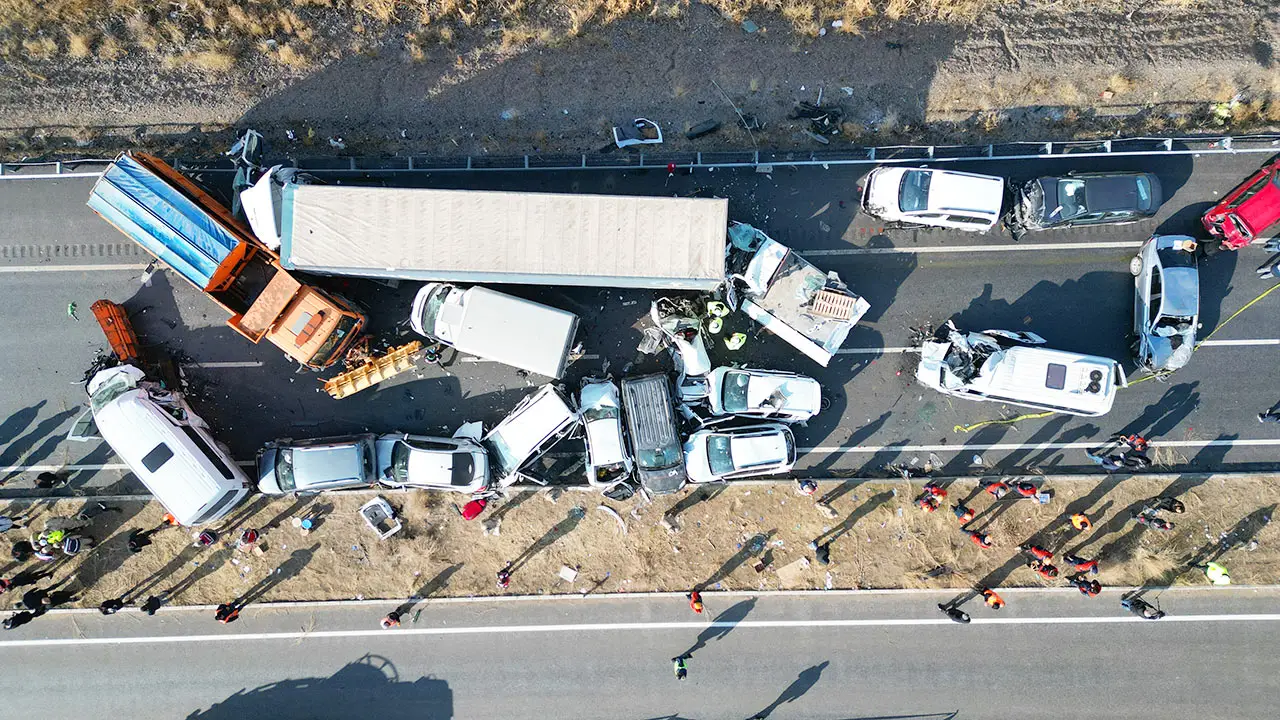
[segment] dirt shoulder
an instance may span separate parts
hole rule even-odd
[[[1009,498],[996,502],[973,481],[954,482],[941,510],[926,514],[912,503],[920,488],[903,483],[825,484],[817,495],[832,509],[828,514],[789,485],[699,488],[646,505],[638,500],[618,504],[589,493],[524,493],[489,508],[479,521],[464,522],[446,497],[423,493],[386,496],[403,516],[404,530],[386,541],[379,540],[356,514],[367,495],[269,501],[258,495],[219,528],[219,541],[211,548],[193,548],[187,529],[163,529],[139,554],[125,547],[131,530],[157,526],[162,511],[156,504],[128,503],[94,516],[88,534],[100,540],[96,549],[59,563],[53,570],[78,595],[77,605],[94,607],[107,598],[126,596],[134,603],[165,591],[173,604],[217,604],[251,592],[255,601],[318,600],[673,590],[701,587],[730,590],[853,588],[965,588],[977,583],[997,587],[1049,585],[1025,566],[1016,546],[1031,541],[1055,551],[1101,558],[1103,585],[1205,584],[1194,564],[1215,559],[1228,567],[1236,584],[1274,583],[1280,562],[1280,528],[1269,523],[1275,510],[1274,480],[1258,476],[1168,481],[1160,478],[1070,482],[1050,487],[1054,498],[1047,504]],[[1167,533],[1146,529],[1129,520],[1129,510],[1148,498],[1173,495],[1185,502],[1185,514],[1163,514],[1177,526]],[[969,527],[988,533],[995,547],[983,551],[961,532],[948,504],[964,500],[978,514]],[[35,507],[31,527],[42,529],[50,517],[74,515],[86,505],[65,501]],[[233,540],[247,526],[262,530],[261,554],[236,549]],[[809,541],[830,542],[830,566],[817,564]],[[494,574],[508,562],[515,563],[511,586],[498,590]],[[1076,532],[1068,519],[1081,511],[1095,523],[1091,532]],[[306,535],[290,521],[305,517],[317,518],[317,528]],[[13,607],[18,592],[0,596],[0,607]],[[484,523],[500,519],[498,534],[485,534]],[[578,571],[574,582],[558,576],[564,566]],[[10,578],[19,570],[11,564],[0,575]]]
[[[280,151],[303,155],[405,153],[460,155],[594,152],[607,144],[610,126],[643,115],[666,128],[665,149],[820,148],[888,143],[1063,139],[1145,133],[1239,132],[1280,126],[1280,81],[1275,58],[1280,10],[1265,0],[1215,4],[1183,0],[1104,3],[1093,0],[912,3],[872,2],[719,5],[675,3],[503,3],[475,16],[447,2],[441,11],[417,13],[415,3],[361,3],[361,10],[312,3],[262,2],[249,11],[213,0],[189,3],[166,15],[115,0],[117,15],[47,19],[38,7],[1,19],[0,156],[93,155],[135,145],[191,156],[225,147],[231,126],[256,126]],[[788,117],[797,102],[819,100],[842,106],[839,128],[825,147],[803,133],[809,124]],[[683,131],[708,119],[723,122],[723,130],[697,140],[684,139]],[[751,134],[738,127],[735,107],[765,124]]]

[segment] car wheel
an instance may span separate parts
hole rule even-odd
[[[833,401],[830,396],[826,395],[822,395],[820,398],[820,409],[823,411],[829,411],[833,404]]]
[[[1130,260],[1129,267],[1130,274],[1136,277],[1141,275],[1143,268],[1143,262],[1141,256],[1135,256]]]

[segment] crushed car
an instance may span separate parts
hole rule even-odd
[[[729,307],[740,310],[769,331],[825,367],[844,342],[849,332],[871,307],[867,301],[851,291],[835,272],[824,273],[795,252],[751,225],[735,222],[728,229],[730,242],[726,264],[728,280],[726,291]]]
[[[1039,347],[1046,341],[1035,333],[1003,330],[961,331],[949,320],[922,347],[916,377],[921,384],[950,396],[981,401],[992,401],[1081,416],[1102,416],[1111,410],[1118,389],[1128,386],[1121,363],[1112,359]]]
[[[448,438],[395,433],[380,436],[375,443],[379,483],[385,487],[411,489],[432,489],[471,494],[482,493],[488,489],[490,479],[488,456],[483,447],[470,438],[462,437]]]
[[[1024,183],[1010,212],[1009,227],[1015,238],[1025,233],[1052,229],[1130,223],[1154,216],[1163,202],[1161,186],[1157,177],[1149,173],[1114,172],[1070,173],[1063,176],[1043,177]]]
[[[1133,350],[1136,362],[1140,368],[1157,375],[1169,373],[1186,365],[1194,350],[1199,319],[1199,283],[1196,242],[1191,236],[1154,236],[1146,242],[1131,263],[1131,272],[1135,275],[1134,335]]]
[[[681,387],[681,403],[697,403],[706,408],[712,418],[727,418],[742,417],[786,423],[804,423],[819,412],[823,405],[820,383],[812,378],[785,371],[732,367],[720,367],[709,372],[697,395],[688,384]]]
[[[684,446],[689,481],[693,483],[705,483],[786,473],[793,469],[797,456],[796,443],[791,430],[784,424],[771,423],[742,427],[709,429],[705,428],[692,433]]]
[[[502,488],[524,479],[540,484],[547,484],[544,479],[521,471],[525,466],[541,457],[551,447],[577,429],[580,416],[573,404],[555,384],[546,384],[520,401],[512,411],[479,441],[489,453],[492,476]],[[459,430],[458,435],[465,436],[475,432],[477,423],[470,423]]]
[[[1229,193],[1202,217],[1202,224],[1222,250],[1235,250],[1255,242],[1264,242],[1263,232],[1280,221],[1280,156],[1267,164]]]
[[[628,452],[623,429],[621,400],[618,387],[611,379],[585,378],[579,394],[579,410],[584,433],[586,456],[585,468],[588,485],[605,491],[630,478],[633,470],[633,462]]]
[[[999,221],[1005,193],[1004,179],[998,177],[936,169],[893,166],[881,166],[870,172],[864,182],[861,194],[861,208],[869,215],[885,222],[909,226],[929,226],[976,232],[987,232]]]

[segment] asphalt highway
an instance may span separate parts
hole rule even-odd
[[[278,608],[250,606],[236,624],[218,625],[211,609],[163,609],[153,618],[132,611],[105,618],[92,611],[49,615],[0,636],[2,716],[232,719],[259,717],[290,719],[606,718],[610,720],[821,719],[963,720],[1157,717],[1238,720],[1273,717],[1280,688],[1280,664],[1271,643],[1279,620],[1276,591],[1199,588],[1146,594],[1169,615],[1161,621],[1142,621],[1121,609],[1118,589],[1087,600],[1073,590],[1007,592],[1008,607],[997,613],[970,602],[971,625],[953,624],[935,609],[951,594],[860,591],[802,596],[706,595],[707,615],[694,616],[683,597],[518,599],[505,601],[419,602],[406,610],[401,628],[383,631],[377,621],[395,605],[384,603]],[[674,679],[670,657],[691,652],[687,680]]]
[[[1167,382],[1143,382],[1121,392],[1111,413],[1095,420],[1058,416],[956,433],[954,427],[1020,413],[996,404],[951,400],[913,383],[913,330],[954,318],[964,327],[1033,330],[1058,348],[1110,356],[1127,362],[1133,291],[1128,261],[1151,232],[1196,234],[1201,211],[1264,161],[1264,154],[1165,156],[982,162],[948,167],[1023,179],[1071,170],[1142,169],[1158,173],[1168,198],[1158,217],[1106,230],[1037,232],[1017,242],[998,231],[982,235],[933,230],[885,230],[857,211],[861,167],[739,169],[669,174],[654,170],[421,174],[392,179],[397,183],[458,187],[650,194],[712,194],[729,198],[731,217],[755,224],[840,276],[873,307],[829,368],[820,367],[771,336],[756,334],[738,354],[717,348],[712,360],[800,371],[820,380],[833,405],[799,431],[800,472],[816,476],[878,473],[887,462],[922,462],[935,453],[950,474],[1035,468],[1048,471],[1090,470],[1084,449],[1119,430],[1145,432],[1160,445],[1169,470],[1264,470],[1276,467],[1277,426],[1258,424],[1254,415],[1279,400],[1269,382],[1280,340],[1279,292],[1266,297],[1224,326],[1224,321],[1271,286],[1252,273],[1265,257],[1257,248],[1219,255],[1201,263],[1203,337],[1214,331],[1213,340]],[[10,479],[0,493],[26,494],[33,468],[76,466],[73,487],[136,490],[104,447],[66,442],[62,437],[83,405],[82,372],[105,343],[87,308],[101,296],[126,304],[145,344],[166,347],[180,356],[192,385],[192,403],[240,458],[248,459],[265,440],[365,430],[449,433],[464,421],[496,422],[540,380],[496,364],[458,358],[444,371],[431,367],[340,402],[323,395],[317,375],[297,372],[271,345],[252,346],[224,326],[221,311],[174,273],[159,273],[149,288],[137,282],[148,256],[84,206],[93,179],[0,181],[0,326],[8,357],[0,372],[7,392],[0,400],[0,464]],[[650,294],[606,289],[512,287],[504,289],[578,312],[588,355],[572,367],[567,386],[586,374],[663,366],[660,358],[636,358],[635,348]],[[320,281],[353,297],[371,312],[374,332],[411,337],[404,322],[416,284],[391,287],[330,277]],[[80,320],[67,316],[74,301]],[[556,450],[573,454],[571,442]]]

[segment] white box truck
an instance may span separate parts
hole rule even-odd
[[[728,205],[725,199],[650,197],[357,186],[319,184],[290,169],[274,168],[241,194],[242,204],[257,237],[270,247],[278,244],[285,268],[320,274],[428,281],[591,286],[712,291],[723,283]]]

